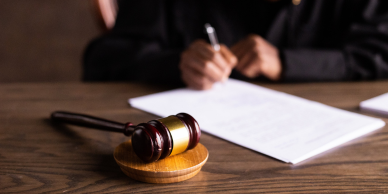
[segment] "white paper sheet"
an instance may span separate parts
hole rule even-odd
[[[129,99],[129,103],[136,108],[164,117],[182,112],[190,113],[198,122],[202,130],[232,142],[286,162],[297,163],[334,147],[384,126],[385,122],[380,119],[370,117],[342,110],[287,94],[237,80],[230,79],[224,84],[218,84],[210,91],[197,91],[189,89],[180,89]]]
[[[364,101],[360,103],[360,108],[367,111],[374,112],[388,116],[388,93],[386,93],[379,96]]]

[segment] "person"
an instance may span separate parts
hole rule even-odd
[[[388,1],[384,0],[249,0],[242,1],[229,0],[144,0],[140,1],[119,1],[119,9],[115,25],[111,32],[92,41],[84,54],[84,81],[92,81],[127,80],[160,83],[184,83],[188,86],[197,89],[210,89],[215,82],[225,81],[229,77],[246,80],[267,80],[288,82],[366,80],[388,78]],[[215,51],[208,42],[204,29],[204,23],[209,23],[216,29],[219,41],[222,42],[220,51]]]

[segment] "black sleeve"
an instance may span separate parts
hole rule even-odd
[[[304,49],[285,49],[281,51],[283,67],[284,67],[283,77],[284,81],[330,81],[353,80],[363,80],[388,78],[388,2],[384,0],[371,0],[365,8],[362,14],[362,20],[351,24],[347,37],[344,41],[343,47],[336,50]]]
[[[111,81],[128,80],[163,83],[173,83],[180,82],[180,72],[178,68],[180,57],[181,49],[172,47],[168,42],[169,35],[167,5],[163,0],[156,1],[142,0],[140,1],[120,1],[116,24],[110,33],[93,41],[89,45],[84,55],[84,72],[83,77],[85,81]]]

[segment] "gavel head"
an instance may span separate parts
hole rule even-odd
[[[134,151],[139,158],[146,162],[153,162],[166,157],[178,154],[195,147],[200,140],[201,132],[200,128],[196,120],[188,114],[184,113],[181,113],[156,120],[149,121],[148,123],[142,123],[136,126],[135,130],[132,135],[132,146]]]

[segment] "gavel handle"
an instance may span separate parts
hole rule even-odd
[[[125,124],[100,118],[82,114],[68,112],[62,111],[56,111],[51,114],[51,119],[56,122],[60,122],[80,126],[92,128],[109,131],[115,132],[119,132],[123,133],[128,136],[129,136],[133,133],[134,129],[134,128],[133,124],[129,122]]]

